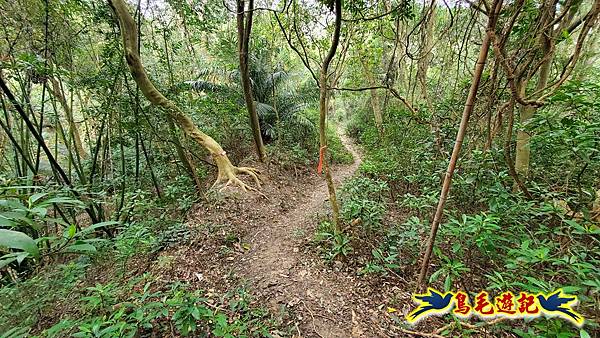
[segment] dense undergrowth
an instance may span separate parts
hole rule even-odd
[[[114,220],[82,228],[68,221],[81,214],[87,203],[69,191],[52,185],[34,187],[21,185],[19,180],[5,179],[2,183],[0,205],[0,218],[13,234],[21,235],[16,243],[12,237],[2,237],[2,244],[12,249],[0,257],[0,263],[6,272],[2,274],[0,294],[0,338],[33,336],[48,337],[132,337],[149,334],[162,335],[167,333],[185,336],[243,337],[263,337],[286,329],[267,312],[252,302],[252,290],[241,288],[221,292],[198,290],[183,282],[164,282],[146,272],[148,267],[162,264],[158,257],[162,250],[185,245],[197,239],[196,227],[184,224],[186,215],[193,204],[200,201],[189,176],[179,175],[172,178],[159,197],[147,190],[126,191],[120,212],[112,213]],[[300,134],[269,146],[272,163],[284,170],[304,170],[318,158],[314,128],[312,134]],[[333,163],[349,163],[353,158],[343,146],[333,128],[328,133]],[[154,167],[163,181],[168,172]],[[102,196],[98,200],[108,202],[110,196]],[[202,175],[204,179],[211,180],[210,175]],[[228,237],[221,239],[227,245]],[[228,233],[236,229],[225,228]]]
[[[434,260],[429,281],[432,286],[444,291],[467,290],[473,296],[482,289],[496,295],[504,291],[548,292],[559,288],[579,296],[580,303],[577,308],[587,319],[582,338],[588,332],[598,332],[597,310],[600,306],[600,227],[595,216],[598,201],[594,202],[599,172],[599,135],[597,96],[590,83],[573,82],[552,98],[553,104],[547,107],[525,128],[532,133],[533,169],[527,185],[534,198],[529,200],[517,189],[504,160],[504,145],[498,140],[489,150],[479,150],[481,143],[473,137],[465,146],[469,151],[461,157],[434,251]],[[338,234],[327,220],[320,224],[316,239],[326,260],[339,259],[358,269],[360,274],[376,278],[415,280],[421,252],[438,199],[440,188],[455,130],[451,125],[444,125],[445,143],[441,153],[437,152],[428,125],[416,124],[401,111],[391,110],[386,117],[385,136],[380,138],[369,111],[365,109],[354,116],[346,131],[362,145],[364,157],[357,176],[345,183],[342,190],[343,216],[350,231]],[[511,332],[522,337],[570,337],[580,330],[565,321],[538,319],[524,325],[502,323],[492,328],[493,332]]]
[[[12,209],[2,213],[3,220],[11,220],[16,228],[28,233],[38,246],[39,255],[29,255],[18,262],[7,261],[11,254],[3,256],[3,264],[9,264],[8,274],[4,274],[0,291],[0,331],[3,337],[66,337],[134,337],[147,334],[162,335],[167,333],[188,336],[216,336],[221,337],[264,336],[276,329],[277,325],[267,313],[251,303],[251,292],[241,288],[222,293],[195,289],[186,283],[162,281],[146,272],[148,267],[163,264],[156,258],[162,250],[189,243],[197,237],[196,228],[183,224],[183,218],[196,197],[185,187],[190,183],[183,180],[178,184],[174,183],[163,199],[158,199],[138,191],[126,208],[133,215],[126,223],[106,222],[77,231],[67,227],[64,234],[55,238],[48,236],[37,236],[35,231],[27,231],[27,227],[39,227],[39,233],[53,233],[55,228],[62,228],[62,221],[42,214],[44,209],[40,202],[19,214],[14,204],[23,199],[31,201],[31,196],[13,194],[20,189],[13,186],[4,189],[3,206],[11,205]],[[48,189],[46,203],[56,203],[66,212],[77,212],[74,205],[81,207],[83,203],[72,198],[60,197],[65,192]],[[106,240],[97,230],[110,226],[114,237]],[[28,253],[29,247],[15,247],[17,253]]]
[[[54,272],[40,275],[26,281],[18,288],[7,288],[0,293],[0,297],[3,301],[3,310],[11,310],[3,318],[4,337],[40,336],[49,337],[134,337],[152,334],[162,335],[168,332],[182,336],[247,337],[263,337],[273,331],[276,325],[266,311],[250,306],[250,295],[245,289],[238,289],[222,295],[199,290],[193,290],[182,283],[162,284],[149,275],[145,274],[127,279],[111,275],[108,282],[85,287],[89,272],[85,271],[93,262],[82,262],[78,261],[54,267]]]

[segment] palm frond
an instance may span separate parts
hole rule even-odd
[[[316,129],[316,127],[315,123],[304,114],[300,113],[292,115],[293,119],[293,120],[296,125],[308,131],[311,131]]]
[[[218,84],[212,82],[201,80],[197,80],[193,81],[185,81],[184,83],[189,86],[193,89],[197,91],[210,92],[221,92],[229,90],[229,87],[224,85]]]
[[[268,79],[269,85],[272,89],[274,87],[272,86],[278,87],[278,86],[286,83],[291,77],[291,76],[288,72],[281,70],[272,73]]]
[[[276,111],[274,107],[268,104],[256,101],[253,102],[255,102],[256,110],[260,118],[261,118],[265,119],[276,115]]]
[[[219,66],[209,66],[204,68],[199,69],[197,73],[197,78],[202,79],[208,82],[217,83],[230,84],[239,83],[239,70],[227,70],[226,68]]]

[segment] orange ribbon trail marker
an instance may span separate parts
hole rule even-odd
[[[327,148],[326,146],[322,146],[320,149],[319,156],[319,160],[317,170],[318,174],[321,174],[322,172],[323,163],[324,159],[324,153],[326,148]]]

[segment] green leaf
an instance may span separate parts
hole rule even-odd
[[[15,199],[8,199],[10,200],[3,199],[5,200],[0,200],[0,206],[10,209],[26,210],[27,208],[17,200]]]
[[[573,294],[581,290],[581,287],[575,286],[564,286],[560,288],[562,289],[564,293],[571,294]]]
[[[452,279],[450,274],[449,273],[446,277],[444,284],[445,291],[450,291],[450,289],[452,285]]]
[[[41,202],[40,205],[41,207],[46,206],[48,206],[55,203],[58,204],[69,205],[81,207],[85,207],[85,205],[82,201],[75,199],[67,197],[53,197],[55,198],[50,198]]]
[[[16,338],[27,337],[32,328],[28,327],[15,327],[2,334],[0,334],[0,338]]]
[[[4,246],[9,248],[20,249],[27,252],[36,258],[39,258],[40,254],[36,242],[32,238],[21,232],[3,229],[0,229],[0,246]]]
[[[47,214],[47,208],[43,207],[35,207],[31,209],[30,208],[30,212],[36,215],[41,218],[45,217]]]
[[[68,232],[68,238],[73,238],[76,232],[76,226],[73,224],[72,223],[69,227]]]
[[[2,257],[0,260],[0,269],[1,269],[11,263],[17,260],[17,258],[16,256],[12,256],[8,257],[10,255],[4,255],[6,256],[2,256]],[[7,258],[4,258],[5,257]]]
[[[67,252],[78,253],[93,253],[97,251],[95,247],[93,245],[86,243],[82,243],[80,244],[75,244],[67,247],[66,250]]]
[[[103,227],[107,227],[111,225],[117,225],[121,223],[117,221],[105,221],[107,222],[102,222],[91,225],[90,226],[83,229],[77,234],[77,237],[85,235],[90,233],[98,229]]]
[[[582,329],[580,331],[580,338],[591,338],[590,334],[586,331]]]
[[[228,326],[227,325],[227,316],[221,313],[220,313],[215,316],[215,322],[222,327]]]
[[[16,227],[16,223],[7,218],[2,215],[0,215],[0,226],[7,227]]]
[[[32,205],[38,200],[43,197],[47,195],[47,193],[39,192],[41,193],[36,193],[30,196],[29,198],[29,202],[30,206]]]
[[[27,252],[22,252],[17,254],[16,259],[18,264],[21,264],[23,260],[29,256],[29,253]]]
[[[200,312],[198,308],[196,307],[194,307],[191,312],[191,314],[196,320],[200,320]]]
[[[0,191],[16,190],[25,189],[41,189],[44,187],[38,186],[9,186],[5,187],[0,187]]]
[[[20,221],[29,225],[33,227],[36,226],[33,221],[29,216],[27,216],[26,212],[22,210],[17,210],[13,209],[13,211],[9,211],[2,214],[2,216],[13,221]]]
[[[430,277],[429,282],[434,282],[438,279],[439,275],[443,272],[443,269],[439,269],[433,273]]]

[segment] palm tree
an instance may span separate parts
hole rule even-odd
[[[316,135],[316,126],[306,113],[309,102],[316,102],[318,93],[310,86],[296,85],[297,81],[301,76],[287,72],[281,65],[273,67],[260,58],[250,54],[251,61],[250,76],[255,103],[259,118],[261,132],[265,143],[270,143],[276,140],[285,141],[288,135]],[[209,67],[201,70],[198,75],[198,79],[186,82],[193,90],[232,97],[243,107],[244,104],[240,83],[240,75],[239,70],[227,71],[218,67]],[[311,146],[304,143],[305,148]]]

